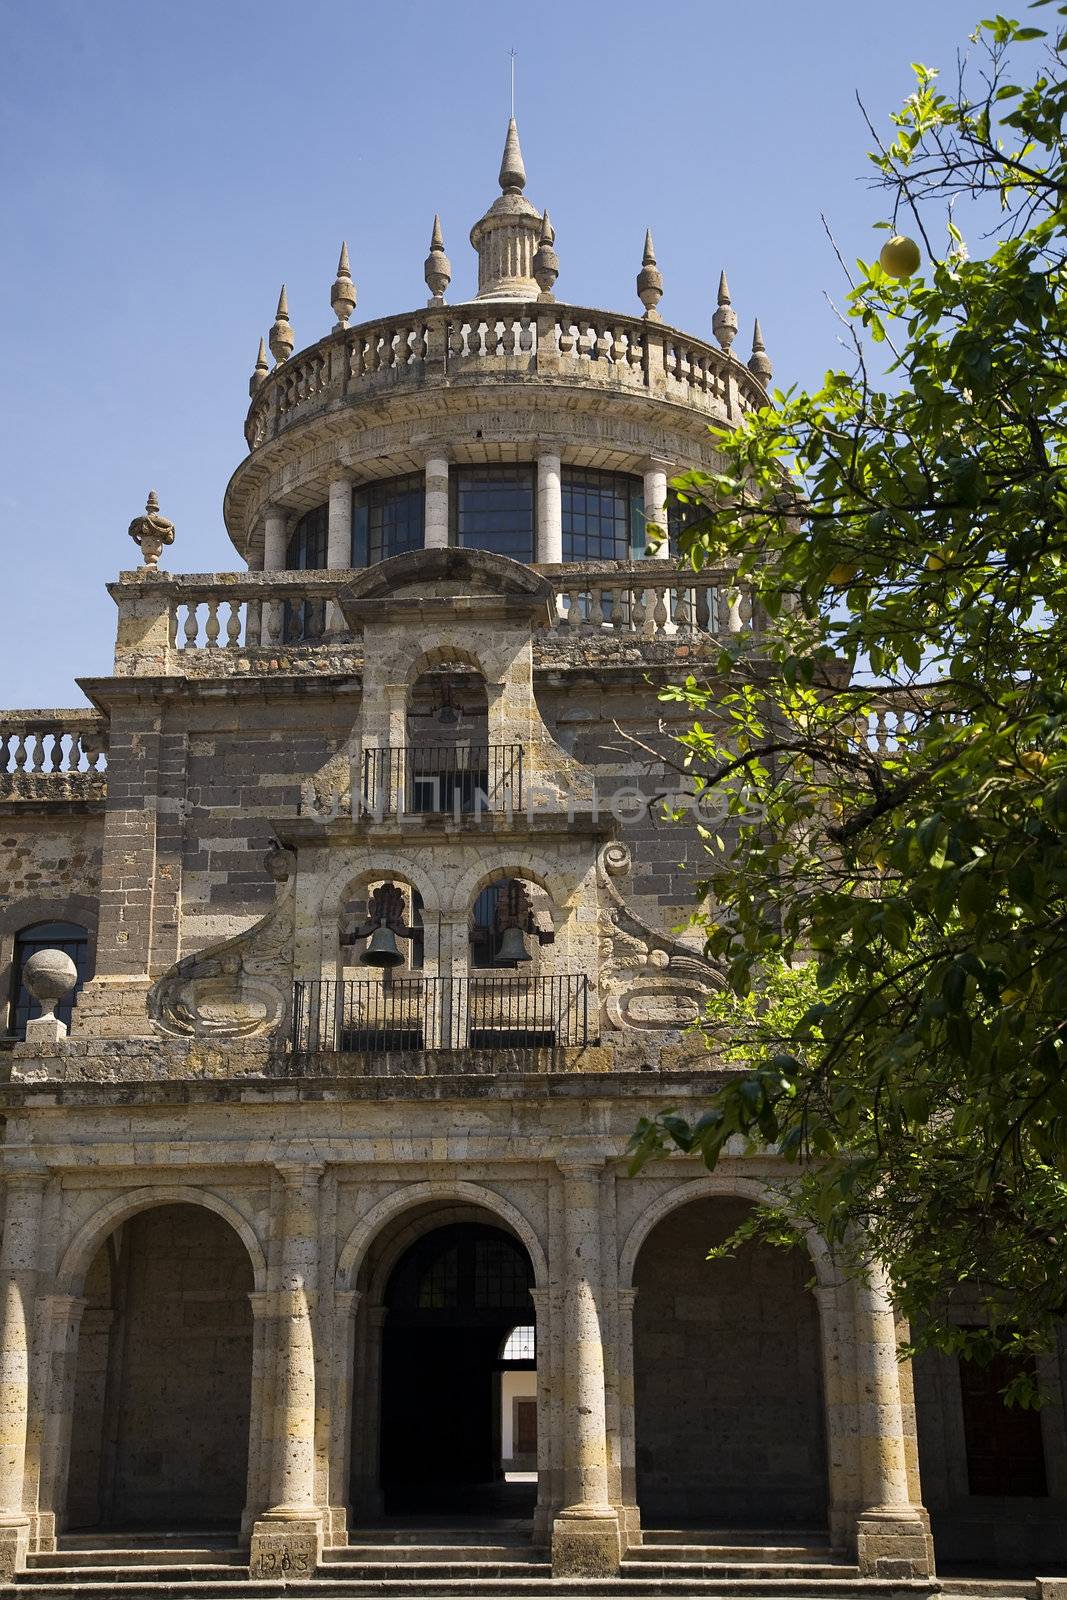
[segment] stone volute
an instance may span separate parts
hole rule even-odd
[[[502,194],[471,230],[470,239],[479,256],[478,299],[507,300],[535,300],[540,288],[534,274],[534,260],[542,229],[542,215],[523,195],[526,176],[515,119],[510,118],[499,178]]]

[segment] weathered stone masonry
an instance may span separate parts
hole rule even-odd
[[[608,1575],[656,1523],[818,1528],[867,1575],[928,1577],[933,1550],[919,1475],[929,1457],[943,1515],[934,1537],[996,1554],[989,1520],[961,1480],[959,1404],[949,1373],[920,1372],[916,1401],[883,1285],[842,1282],[817,1237],[793,1259],[754,1245],[728,1264],[703,1259],[748,1207],[773,1199],[782,1169],[776,1155],[731,1155],[713,1177],[680,1157],[628,1177],[624,1149],[639,1116],[700,1105],[722,1070],[689,1026],[722,976],[683,931],[702,861],[696,827],[663,823],[650,798],[675,787],[672,734],[683,722],[657,691],[685,671],[711,671],[730,639],[758,648],[762,623],[729,570],[688,571],[668,545],[645,554],[644,521],[675,517],[668,476],[715,459],[709,424],[763,403],[769,368],[760,338],[748,367],[731,352],[737,324],[723,280],[712,346],[661,321],[662,278],[647,240],[636,317],[558,303],[552,228],[529,201],[513,129],[494,206],[477,227],[478,298],[446,305],[450,267],[435,229],[425,310],[349,328],[355,291],[343,256],[330,335],[297,354],[284,300],[253,377],[245,458],[226,491],[226,519],[240,571],[181,575],[157,565],[174,532],[154,501],[132,527],[144,564],[118,574],[114,672],[81,683],[93,709],[0,715],[0,981],[12,1031],[20,934],[53,921],[85,928],[92,976],[78,994],[70,1034],[31,1022],[3,1058],[5,1222],[0,1261],[0,1579],[73,1527],[230,1526],[257,1576],[312,1574],[327,1549],[400,1509],[425,1514],[456,1485],[426,1485],[386,1431],[397,1411],[396,1326],[473,1349],[495,1317],[536,1326],[537,1484],[488,1486],[524,1508],[558,1575]],[[1020,1559],[1054,1560],[1067,1488],[1062,1404],[1042,1414],[1050,1493],[998,1524]],[[491,1418],[494,1354],[456,1374],[474,1417]],[[400,1303],[414,1250],[430,1264],[415,1301]],[[471,1507],[492,1502],[456,1469]],[[375,939],[395,967],[367,964]],[[431,1430],[435,1394],[417,1390]]]

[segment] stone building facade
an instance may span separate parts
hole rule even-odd
[[[349,327],[357,296],[345,251],[332,292],[334,331],[297,354],[284,298],[252,378],[246,454],[225,493],[238,570],[184,575],[158,563],[174,532],[153,501],[131,527],[143,564],[118,575],[114,673],[80,682],[92,709],[4,713],[0,725],[0,991],[7,1007],[0,1375],[0,1550],[8,1579],[78,1529],[230,1528],[254,1576],[310,1575],[357,1530],[446,1518],[524,1526],[559,1574],[614,1575],[652,1529],[793,1529],[869,1577],[927,1580],[939,1555],[1046,1564],[1061,1556],[1067,1461],[1058,1373],[1048,1364],[1053,1401],[1014,1446],[1023,1489],[975,1468],[974,1395],[948,1365],[900,1366],[885,1285],[842,1281],[816,1237],[803,1260],[751,1245],[734,1262],[707,1264],[707,1248],[776,1191],[777,1157],[736,1154],[712,1177],[681,1157],[628,1176],[624,1149],[639,1116],[701,1103],[720,1070],[690,1025],[721,977],[684,930],[702,860],[696,825],[662,821],[656,796],[678,791],[665,683],[716,666],[725,640],[762,626],[728,571],[680,566],[671,543],[687,507],[667,492],[672,474],[716,462],[710,426],[763,404],[770,368],[758,326],[747,365],[732,352],[737,322],[723,278],[709,344],[660,320],[661,279],[650,237],[637,283],[644,314],[619,316],[559,302],[553,227],[530,202],[512,124],[495,201],[470,234],[479,258],[476,298],[446,304],[451,268],[435,223],[423,310]],[[508,1330],[536,1327],[536,1474],[507,1475],[500,1456],[499,1391]],[[82,966],[69,1026],[38,1019],[24,980],[29,951],[60,946]],[[646,549],[648,522],[673,535]]]

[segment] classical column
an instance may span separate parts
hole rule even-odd
[[[286,570],[287,552],[287,529],[288,515],[285,509],[279,506],[271,506],[266,510],[264,522],[264,545],[263,568],[264,572],[281,571]]]
[[[331,570],[349,570],[352,565],[352,534],[353,500],[352,481],[349,475],[339,473],[330,478],[329,492],[326,567]],[[345,621],[339,605],[334,601],[329,601],[326,612],[326,631],[332,634],[344,631]]]
[[[312,1576],[322,1553],[323,1515],[315,1500],[315,1375],[313,1317],[318,1284],[318,1201],[322,1167],[288,1162],[277,1167],[284,1186],[284,1206],[281,1284],[275,1295],[276,1370],[270,1507],[253,1528],[249,1567],[253,1578]]]
[[[854,1285],[854,1322],[856,1346],[857,1400],[861,1474],[865,1507],[857,1519],[857,1560],[862,1574],[888,1578],[927,1577],[934,1569],[927,1514],[911,1502],[897,1353],[896,1324],[882,1269],[873,1266],[865,1279],[857,1279]]]
[[[347,1544],[347,1522],[350,1500],[349,1483],[352,1448],[352,1404],[355,1394],[355,1342],[356,1314],[363,1294],[357,1290],[347,1290],[334,1293],[331,1385],[333,1400],[330,1419],[329,1493],[332,1546]]]
[[[447,548],[450,542],[449,535],[450,508],[449,503],[449,464],[447,456],[439,453],[427,455],[425,466],[424,548]]]
[[[562,501],[561,484],[561,460],[558,448],[542,450],[537,457],[537,540],[536,561],[540,564],[557,564],[563,561]]]
[[[52,1295],[46,1300],[49,1334],[49,1363],[48,1388],[41,1454],[39,1502],[39,1548],[43,1545],[44,1520],[50,1520],[52,1537],[61,1529],[66,1506],[70,1451],[81,1322],[87,1302],[82,1298],[66,1295]]]
[[[601,1271],[600,1185],[604,1162],[580,1157],[559,1159],[564,1178],[565,1254],[563,1319],[564,1327],[564,1505],[553,1526],[552,1555],[554,1576],[611,1577],[618,1572],[621,1553],[618,1517],[609,1500]]]
[[[276,1298],[272,1292],[255,1291],[248,1294],[253,1321],[252,1361],[249,1420],[249,1445],[245,1505],[241,1526],[241,1539],[248,1539],[254,1524],[270,1502],[274,1429],[274,1381],[273,1358],[275,1354],[272,1336],[274,1329]]]
[[[646,523],[655,523],[667,532],[667,474],[669,463],[653,457],[646,464],[644,472],[644,503]],[[670,559],[669,539],[665,537],[653,554],[660,559]]]
[[[637,1290],[631,1287],[617,1290],[618,1314],[617,1318],[619,1423],[622,1491],[622,1515],[629,1542],[638,1542],[640,1527],[640,1515],[636,1492],[636,1443],[633,1320]]]
[[[30,1521],[23,1504],[28,1418],[30,1340],[33,1322],[42,1209],[46,1179],[45,1173],[12,1172],[5,1177],[6,1205],[0,1260],[0,1474],[0,1582],[11,1582],[15,1573],[25,1567],[29,1541]]]

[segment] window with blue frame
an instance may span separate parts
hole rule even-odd
[[[562,474],[562,546],[564,562],[638,559],[644,555],[646,539],[642,480],[632,475],[566,466]]]
[[[12,971],[11,1007],[9,1028],[12,1035],[24,1040],[27,1020],[41,1015],[41,1005],[29,993],[23,980],[26,963],[38,951],[58,948],[74,960],[78,975],[75,988],[56,1005],[56,1014],[69,1028],[77,996],[89,975],[89,940],[86,928],[77,924],[62,922],[43,922],[27,926],[16,935]]]
[[[423,474],[415,473],[355,488],[353,500],[352,549],[351,562],[353,567],[364,567],[422,547],[424,540],[425,485]]]
[[[487,465],[456,467],[450,474],[452,542],[459,547],[493,552],[530,564],[535,558],[535,468],[531,465]]]

